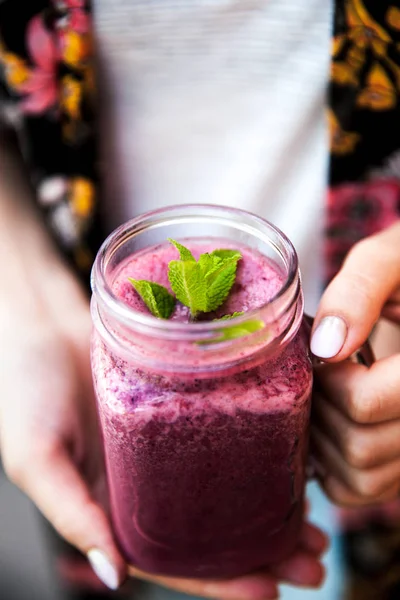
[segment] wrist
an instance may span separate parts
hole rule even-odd
[[[66,315],[75,316],[79,306],[87,306],[87,298],[77,278],[61,257],[49,238],[47,240],[47,231],[36,231],[33,225],[25,232],[23,227],[13,239],[4,237],[0,244],[3,248],[0,254],[3,258],[0,263],[0,278],[2,282],[2,292],[0,296],[0,325],[9,320],[15,321],[19,320],[25,325],[34,321],[40,323],[53,319],[62,320]]]

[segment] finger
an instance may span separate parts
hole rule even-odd
[[[396,302],[390,302],[386,304],[382,311],[382,316],[387,319],[394,322],[399,323],[400,321],[400,301]]]
[[[133,567],[129,567],[129,574],[137,577],[143,580],[153,582],[164,587],[190,595],[199,596],[206,598],[217,598],[220,600],[274,600],[279,597],[276,581],[274,577],[266,573],[259,573],[248,575],[234,579],[221,581],[207,580],[198,580],[157,576],[151,575]]]
[[[383,308],[382,315],[388,319],[397,323],[400,323],[400,288],[398,288],[391,296],[389,300]]]
[[[304,505],[303,514],[305,518],[307,518],[309,514],[311,509],[310,502],[308,498],[305,498],[304,501]]]
[[[318,556],[325,552],[329,544],[329,540],[326,534],[321,531],[320,529],[309,523],[304,523],[300,537],[299,545],[305,550],[310,553]]]
[[[400,380],[400,355],[395,355],[376,362],[368,369],[362,365],[358,365],[348,362],[335,365],[325,365],[316,372],[320,388],[329,399],[335,405],[354,422],[362,424],[369,424],[389,421],[400,418],[400,404],[399,400]]]
[[[109,522],[102,508],[92,499],[85,483],[75,467],[65,449],[57,444],[45,451],[42,448],[41,452],[31,456],[31,460],[23,466],[22,460],[16,469],[11,467],[9,475],[12,480],[28,495],[61,536],[87,556],[94,570],[103,583],[112,589],[116,589],[126,576],[126,566],[114,542]]]
[[[350,356],[363,344],[370,334],[381,313],[382,309],[400,285],[400,224],[398,223],[383,232],[365,239],[351,250],[341,270],[329,285],[322,298],[316,317],[311,340],[311,348],[313,353],[323,359],[332,359],[340,361]]]
[[[358,494],[361,500],[367,503],[374,502],[394,486],[400,479],[400,459],[396,460],[378,468],[366,469],[358,469],[354,468],[347,463],[336,447],[327,436],[317,429],[313,428],[311,434],[311,449],[325,469],[326,475],[323,480],[324,488],[328,477],[334,477],[345,486],[349,488],[354,494]]]
[[[296,586],[319,587],[323,582],[325,571],[321,563],[317,561],[314,555],[303,552],[296,553],[291,557],[277,565],[270,567],[269,572],[279,580]]]
[[[396,420],[374,425],[357,424],[350,419],[331,402],[324,397],[318,396],[314,398],[312,419],[315,427],[321,431],[337,446],[347,463],[356,468],[363,469],[380,466],[400,457],[400,421]]]
[[[357,508],[369,506],[377,506],[383,503],[389,502],[398,496],[399,486],[395,484],[380,496],[373,501],[360,498],[359,494],[354,493],[350,488],[334,477],[328,477],[320,482],[327,496],[336,504],[342,507],[351,508]]]
[[[343,526],[342,529],[357,529],[362,528],[366,524],[379,521],[382,524],[392,525],[395,524],[397,529],[400,513],[400,504],[398,499],[387,502],[384,502],[364,507],[358,507],[357,510],[351,509],[342,509],[339,514],[340,522]],[[393,490],[396,494],[396,489]]]

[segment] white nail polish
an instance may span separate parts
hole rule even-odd
[[[110,589],[115,590],[119,587],[119,579],[117,571],[104,552],[97,549],[92,549],[86,554],[93,570],[102,582]]]
[[[347,327],[345,322],[340,317],[334,316],[328,316],[323,318],[312,336],[310,348],[313,354],[321,358],[331,358],[337,355],[343,346],[345,342],[347,334]]]

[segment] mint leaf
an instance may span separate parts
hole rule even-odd
[[[180,255],[180,259],[184,261],[191,261],[195,262],[195,259],[189,249],[188,249],[184,246],[178,242],[168,237],[168,241],[179,251]]]
[[[221,331],[221,337],[216,341],[224,341],[238,338],[246,336],[251,334],[260,330],[264,327],[263,321],[257,320],[252,320],[236,325],[232,325],[231,327],[225,328]]]
[[[236,259],[237,261],[241,259],[241,253],[235,250],[225,249],[215,249],[211,254],[211,256],[214,256],[223,260],[232,259]]]
[[[166,319],[170,317],[174,309],[176,300],[175,299],[164,286],[144,280],[137,280],[130,278],[128,278],[133,287],[140,296],[152,314],[156,317]]]
[[[169,239],[179,252],[181,261],[170,261],[168,275],[171,286],[178,300],[190,309],[191,315],[195,318],[198,312],[213,312],[225,301],[234,283],[236,277],[237,263],[241,258],[241,253],[235,250],[223,249],[218,249],[210,253],[202,253],[197,262],[189,250],[177,241]]]
[[[234,257],[225,260],[215,269],[209,272],[205,277],[207,296],[207,312],[211,312],[215,310],[224,303],[235,281],[238,258]]]
[[[223,261],[219,258],[208,253],[205,253],[200,255],[198,263],[199,263],[202,273],[204,277],[211,274],[215,271],[222,265]]]
[[[219,318],[214,319],[214,321],[223,321],[232,319],[243,315],[244,313],[244,311],[240,311],[242,312],[235,312],[230,315],[225,315]]]
[[[195,317],[198,312],[207,312],[207,300],[206,289],[202,272],[199,263],[191,261],[170,261],[169,268],[168,277],[173,291],[180,302],[189,308],[192,316]]]

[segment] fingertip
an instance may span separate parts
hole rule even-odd
[[[93,570],[102,583],[110,589],[115,590],[119,588],[124,582],[126,578],[126,566],[119,555],[112,551],[108,551],[108,552],[98,548],[91,548],[87,553],[88,560]]]
[[[324,580],[325,574],[325,568],[315,557],[307,552],[303,552],[295,555],[278,565],[273,566],[270,570],[273,575],[279,579],[292,585],[316,588],[321,586]]]
[[[310,552],[315,554],[320,555],[326,552],[329,547],[329,538],[326,533],[319,528],[309,523],[304,523],[303,530],[301,536],[301,543],[304,548]]]
[[[108,586],[111,589],[116,589],[122,585],[127,577],[127,564],[122,555],[115,541],[110,522],[102,506],[93,501],[86,507],[87,511],[86,517],[87,521],[94,524],[91,538],[92,544],[86,542],[83,546],[86,555],[95,572],[104,583],[108,585],[100,576],[104,567],[106,579],[110,575],[110,582],[115,586],[115,581],[117,581],[117,587]],[[99,566],[100,574],[95,570],[97,565]],[[89,512],[89,505],[91,508],[91,512]]]

